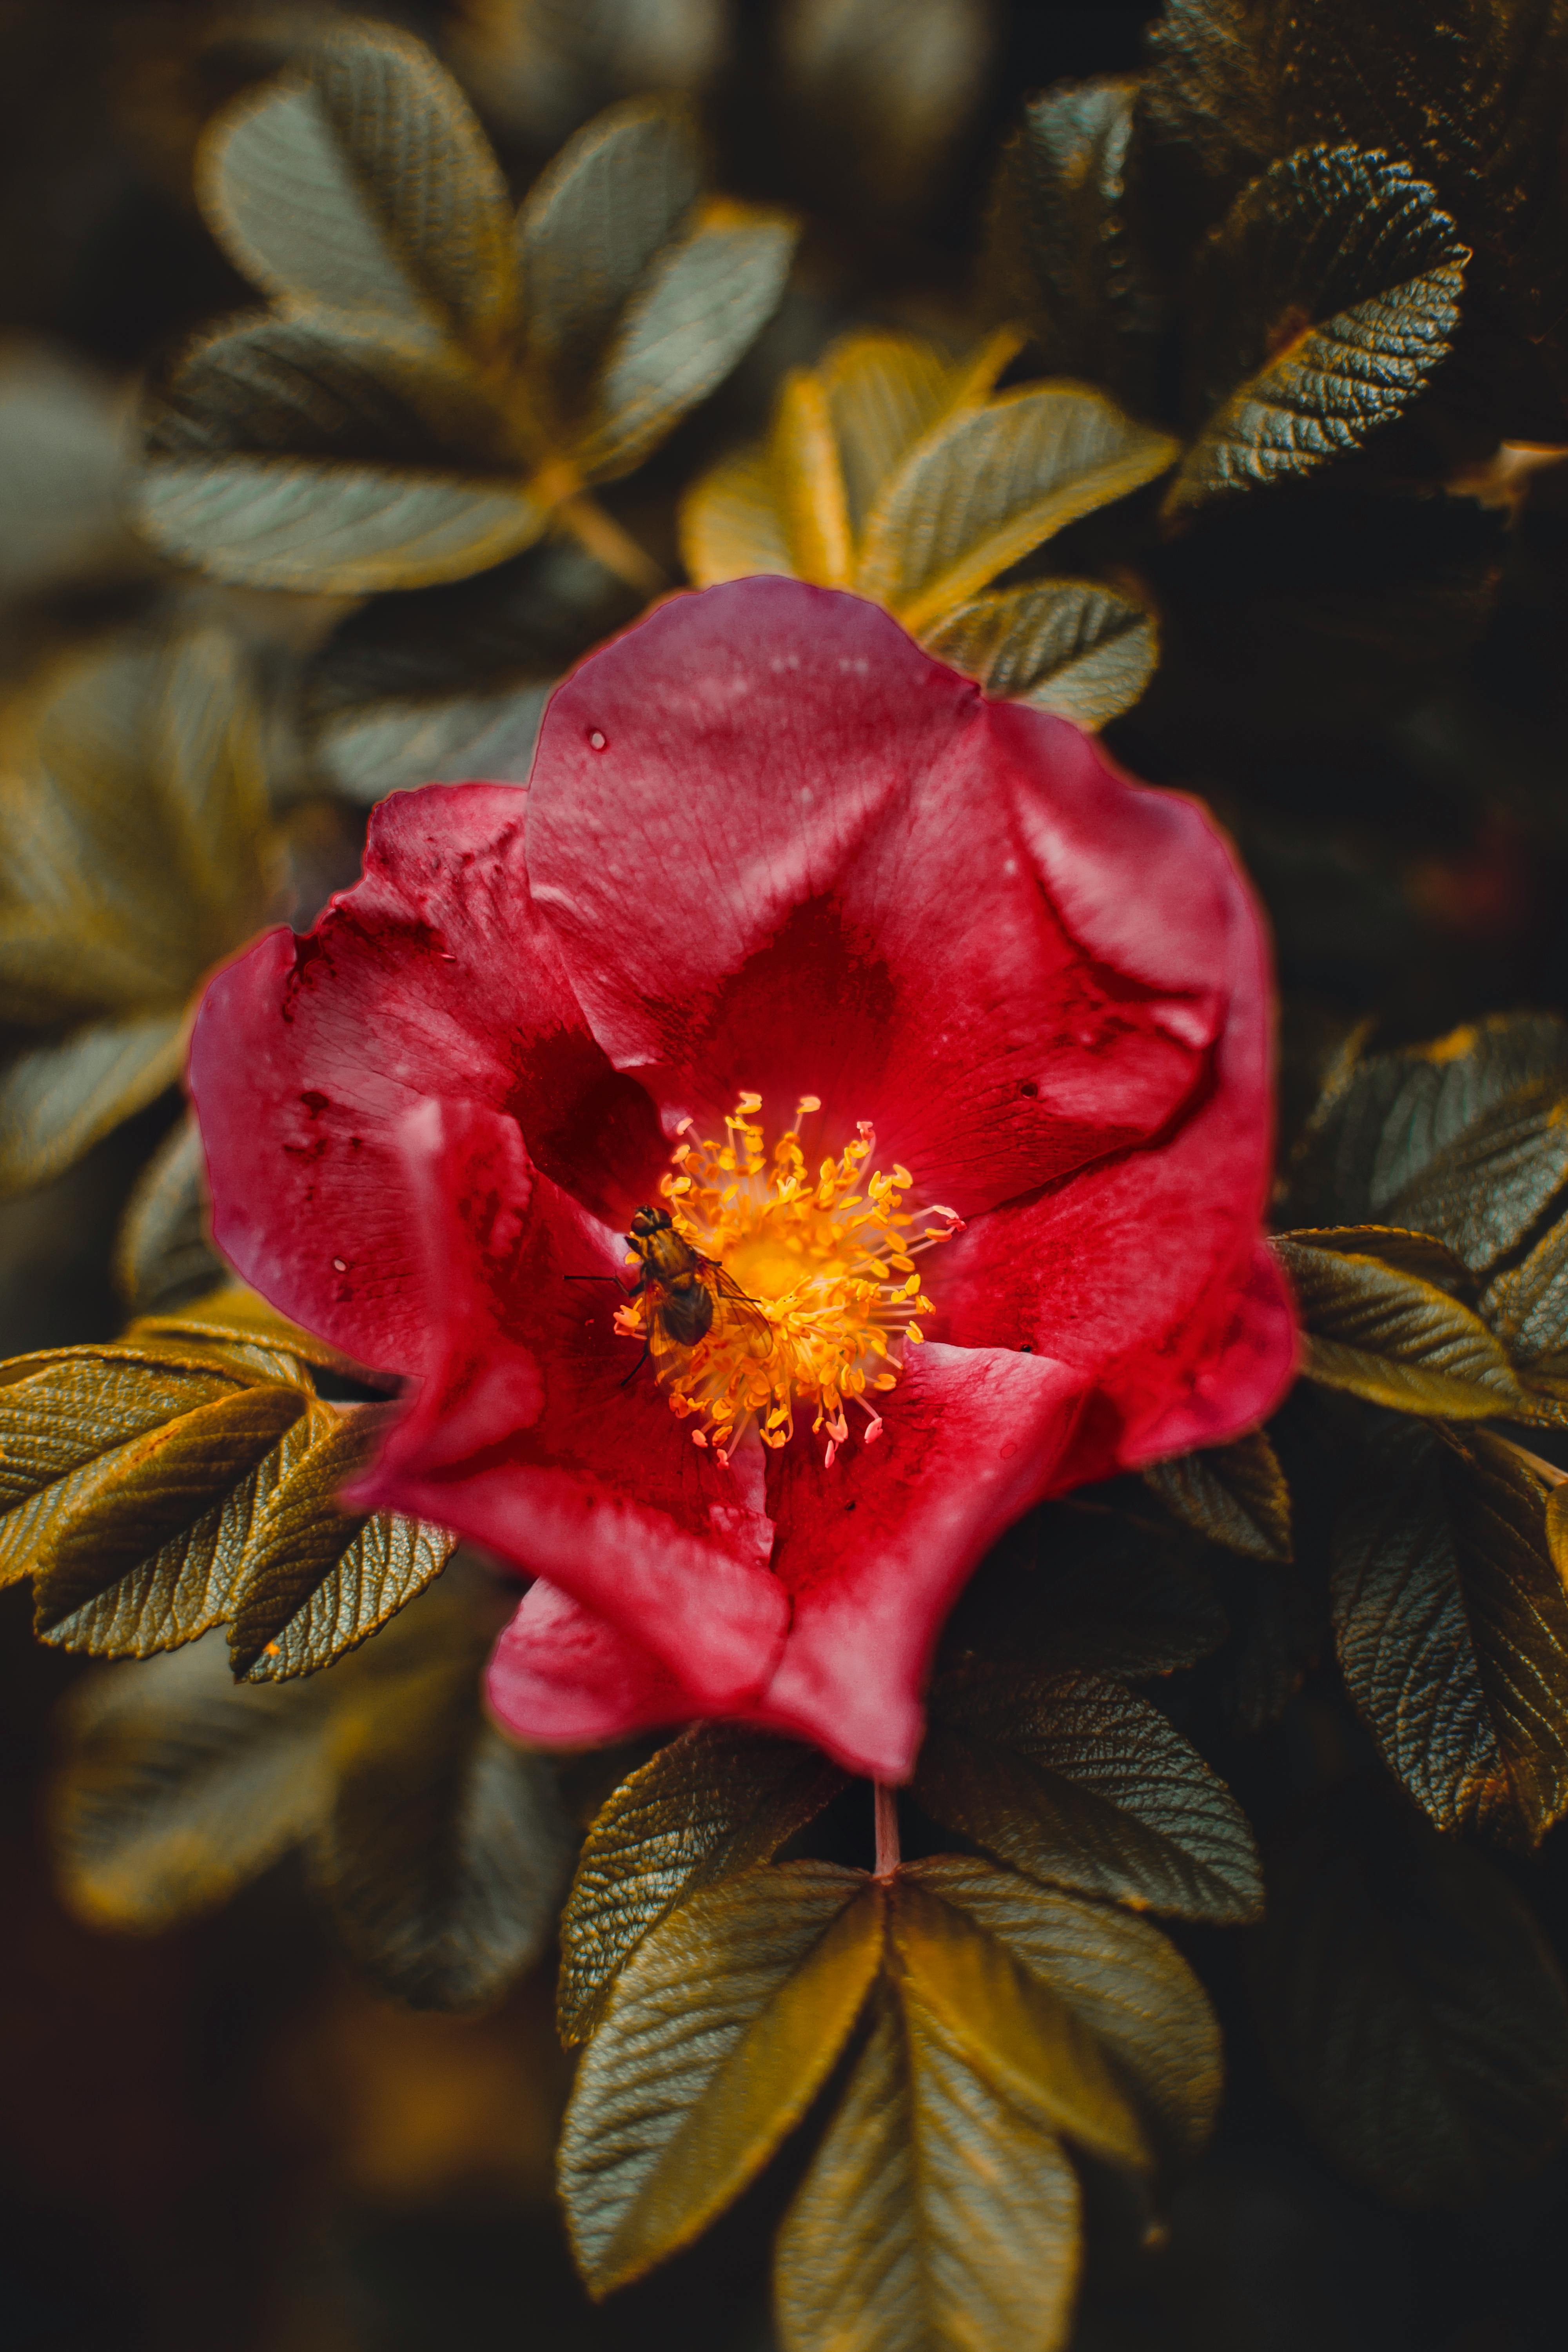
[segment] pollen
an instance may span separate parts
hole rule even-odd
[[[693,1440],[726,1459],[752,1430],[767,1448],[783,1448],[804,1418],[824,1443],[826,1465],[852,1437],[869,1447],[883,1429],[878,1404],[897,1384],[910,1348],[922,1342],[918,1318],[931,1311],[916,1261],[962,1229],[963,1220],[943,1206],[913,1213],[904,1205],[914,1181],[907,1168],[875,1169],[875,1130],[866,1122],[836,1158],[813,1154],[807,1140],[823,1109],[819,1097],[802,1097],[792,1126],[769,1147],[760,1096],[748,1091],[724,1122],[723,1139],[698,1139],[689,1121],[661,1188],[677,1234],[705,1261],[702,1276],[715,1296],[711,1328],[695,1347],[679,1347],[663,1331],[656,1305],[646,1293],[616,1317],[623,1331],[644,1339],[675,1414],[694,1419]]]

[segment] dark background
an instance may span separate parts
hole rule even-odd
[[[575,2284],[551,2201],[552,2143],[570,2075],[552,2032],[548,1968],[478,2021],[412,2014],[357,1987],[323,1940],[296,1874],[286,1865],[202,1927],[150,1943],[89,1933],[55,1901],[40,1829],[51,1711],[78,1664],[31,1642],[26,1591],[11,1591],[0,1636],[0,2352],[435,2352],[473,2345],[766,2352],[765,2248],[776,2183],[661,2277],[595,2315]],[[1140,2254],[1121,2214],[1095,2210],[1079,2352],[1541,2352],[1563,2341],[1553,2270],[1568,2221],[1568,2173],[1561,2164],[1486,2209],[1455,2217],[1402,2216],[1337,2180],[1272,2091],[1247,2021],[1235,1938],[1186,1937],[1226,2018],[1231,2087],[1215,2146],[1177,2195],[1165,2240]],[[180,106],[148,58],[193,11],[73,0],[0,0],[0,333],[39,333],[108,371],[152,367],[196,320],[250,299],[205,233],[184,191]],[[133,1122],[55,1187],[0,1210],[0,1353],[92,1337],[115,1328],[107,1252],[126,1185],[174,1108],[164,1104]],[[973,247],[988,160],[1024,93],[1063,77],[1133,68],[1149,8],[1006,6],[990,98],[942,219],[870,241],[872,279],[961,282]],[[748,136],[730,159],[732,185],[798,201],[784,142]],[[734,71],[741,94],[763,71],[760,10],[747,13]],[[1560,925],[1531,931],[1551,998]],[[411,7],[384,12],[437,37],[443,11]],[[1463,844],[1440,874],[1491,886]],[[1492,992],[1508,1001],[1518,973],[1494,954]],[[241,43],[227,62],[237,87],[258,61]],[[829,252],[843,228],[830,217],[816,232]]]

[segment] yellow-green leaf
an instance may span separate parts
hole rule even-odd
[[[784,1841],[812,1820],[845,1783],[845,1775],[812,1747],[734,1726],[699,1726],[662,1749],[612,1794],[589,1830],[562,1922],[558,2021],[567,2043],[585,2039],[600,2016],[615,1979],[644,1936],[689,1896],[771,1859]]]
[[[1277,1259],[1289,1278],[1304,1324],[1304,1370],[1310,1378],[1399,1411],[1462,1419],[1530,1415],[1530,1401],[1517,1381],[1501,1345],[1473,1311],[1447,1293],[1377,1257],[1318,1246],[1306,1239],[1286,1234],[1270,1244]]]
[[[1156,1709],[1116,1682],[1090,1674],[1046,1675],[1020,1667],[971,1665],[941,1677],[931,1689],[930,1728],[917,1765],[916,1794],[933,1817],[1034,1878],[1157,1910],[1233,1924],[1257,1916],[1261,1894],[1256,1851],[1245,1817],[1224,1785]]]
[[[997,698],[1020,699],[1094,730],[1133,708],[1153,675],[1159,660],[1159,625],[1149,608],[1089,581],[1056,579],[1020,588],[981,594],[946,613],[921,635],[927,650],[977,680],[986,692]]]
[[[73,1908],[97,1925],[156,1933],[216,1907],[316,1826],[330,1800],[328,1684],[321,1681],[280,1694],[234,1685],[223,1640],[216,1634],[163,1656],[88,1675],[72,1690],[65,1722],[66,1757],[52,1795],[51,1823],[64,1891]]]
[[[890,1986],[876,1994],[872,2028],[844,2098],[778,2234],[774,2305],[784,2352],[927,2352],[927,2347],[1008,2346],[1015,2352],[1057,2352],[1070,2326],[1080,2262],[1079,2184],[1060,2143],[1028,2127],[1003,2097],[919,2017],[903,2015]]]
[[[1050,384],[1005,393],[981,408],[962,410],[922,442],[880,498],[868,519],[858,583],[861,592],[887,604],[917,635],[1069,523],[1153,479],[1173,462],[1178,447],[1168,436],[1135,423],[1101,394],[1082,386]]]
[[[698,2234],[750,2181],[811,2103],[848,2035],[880,1962],[883,1935],[881,1891],[862,1874],[812,1862],[758,1869],[700,1893],[645,1938],[616,1982],[603,2021],[582,2062],[561,2145],[561,2182],[575,2254],[592,2292],[598,2295],[636,2277]]]

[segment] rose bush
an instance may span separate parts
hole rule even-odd
[[[801,1733],[874,1777],[904,1778],[921,1737],[921,1685],[942,1617],[986,1547],[1026,1507],[1087,1480],[1236,1434],[1275,1405],[1294,1365],[1290,1307],[1259,1242],[1271,1148],[1269,972],[1259,918],[1223,839],[1196,804],[1128,782],[1073,725],[984,698],[868,603],[787,580],[756,578],[671,600],[584,663],[551,702],[528,788],[479,783],[395,795],[375,811],[363,878],[302,938],[277,929],[215,979],[195,1024],[189,1072],[208,1160],[216,1240],[243,1276],[289,1317],[414,1391],[358,1500],[395,1507],[460,1530],[533,1578],[491,1664],[498,1717],[525,1739],[577,1744],[697,1715],[740,1715]],[[681,1340],[626,1232],[638,1205],[663,1207],[709,1327]]]

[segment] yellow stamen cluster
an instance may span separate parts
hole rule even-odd
[[[716,1270],[701,1274],[715,1297],[711,1328],[695,1347],[679,1347],[662,1330],[657,1293],[646,1290],[616,1320],[626,1333],[645,1337],[675,1413],[701,1418],[693,1438],[727,1456],[752,1428],[769,1447],[782,1447],[794,1433],[796,1402],[814,1407],[813,1430],[826,1433],[827,1464],[850,1435],[849,1406],[866,1416],[857,1432],[868,1445],[882,1429],[872,1398],[896,1387],[905,1346],[921,1341],[917,1317],[931,1310],[914,1265],[917,1254],[962,1229],[956,1213],[938,1207],[918,1217],[902,1207],[913,1178],[900,1164],[886,1175],[869,1169],[875,1137],[867,1124],[839,1155],[809,1166],[801,1131],[821,1108],[819,1097],[803,1097],[793,1125],[768,1150],[756,1093],[745,1093],[719,1140],[683,1139],[662,1186],[677,1234]]]

